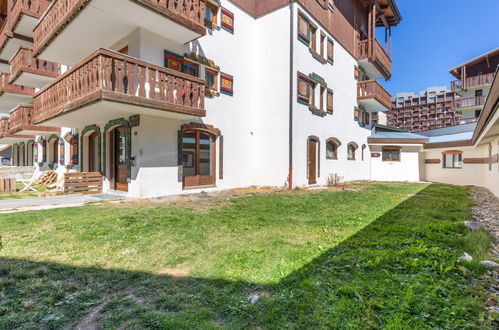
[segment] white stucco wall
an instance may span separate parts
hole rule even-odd
[[[420,181],[420,151],[423,146],[401,146],[400,161],[396,162],[386,161],[382,161],[382,146],[377,146],[371,145],[371,153],[380,153],[380,157],[371,157],[371,179],[374,181],[406,181],[415,182]]]
[[[370,152],[368,147],[366,148],[363,162],[361,158],[362,145],[367,143],[367,138],[371,133],[369,129],[360,127],[354,119],[354,109],[357,105],[357,82],[354,78],[354,67],[358,64],[355,58],[350,54],[310,16],[306,14],[305,10],[295,3],[295,17],[293,30],[294,50],[294,62],[293,115],[293,141],[294,151],[293,160],[294,174],[293,181],[295,186],[303,186],[308,185],[307,170],[307,140],[309,136],[317,136],[320,141],[320,175],[317,179],[317,184],[326,184],[327,175],[335,173],[343,177],[345,181],[370,179]],[[326,80],[327,86],[334,91],[334,114],[323,117],[312,114],[306,106],[297,102],[297,71],[305,74],[316,73]],[[298,8],[312,21],[319,26],[317,36],[322,32],[334,41],[334,64],[327,63],[323,64],[313,58],[307,46],[300,42],[297,38],[296,31]],[[332,137],[337,138],[342,144],[338,150],[338,160],[333,160],[326,159],[326,140]],[[359,147],[356,153],[356,160],[347,160],[347,146],[348,142],[355,142]]]

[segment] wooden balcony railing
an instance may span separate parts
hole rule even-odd
[[[34,88],[17,85],[10,83],[10,73],[4,72],[0,74],[0,96],[5,93],[9,93],[29,96],[33,96],[35,91]]]
[[[105,99],[146,107],[201,117],[205,115],[204,105],[205,87],[205,81],[199,78],[151,64],[110,50],[100,49],[75,66],[37,93],[34,97],[33,122],[38,123],[68,110],[83,106],[92,102]]]
[[[141,5],[144,5],[159,12],[160,14],[164,15],[186,27],[203,35],[206,33],[204,22],[206,4],[205,0],[121,0],[124,1],[133,1]],[[91,0],[53,0],[51,5],[34,30],[34,40],[35,48],[37,53],[66,25],[73,19],[82,8],[91,2]]]
[[[33,57],[33,49],[25,46],[21,46],[11,61],[11,81],[14,81],[20,74],[24,72],[48,77],[55,78],[59,76],[61,72],[61,68],[60,65],[49,61],[38,59]]]
[[[0,35],[0,49],[4,47],[6,41],[10,38],[15,27],[18,23],[20,18],[23,14],[31,16],[37,19],[39,19],[50,4],[50,1],[46,0],[15,0],[12,5],[11,9],[8,12],[8,16],[5,22]]]
[[[494,73],[489,73],[487,74],[478,75],[470,77],[469,77],[463,80],[456,80],[451,82],[451,89],[454,91],[461,90],[465,90],[473,87],[485,85],[492,84],[492,83],[494,79]]]
[[[3,117],[1,118],[0,119],[0,137],[2,137],[9,134],[9,118],[7,117]]]
[[[32,126],[31,118],[32,110],[32,105],[20,105],[10,113],[9,119],[10,129],[10,134],[13,134],[19,132],[23,126]]]
[[[357,87],[358,92],[357,95],[358,100],[369,99],[375,99],[384,106],[388,109],[391,109],[392,104],[391,101],[391,97],[389,93],[375,80],[369,80],[365,81],[358,82]],[[412,115],[408,112],[409,116]]]
[[[390,57],[375,38],[373,44],[373,49],[369,49],[369,40],[358,41],[357,46],[357,55],[359,59],[367,59],[372,62],[376,64],[381,70],[383,74],[386,78],[390,78],[392,71],[392,62]]]
[[[455,109],[459,109],[466,108],[482,106],[484,105],[486,100],[486,96],[478,96],[476,97],[464,98],[456,99],[453,101],[454,105],[453,105]]]

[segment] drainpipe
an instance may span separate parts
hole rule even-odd
[[[293,189],[293,87],[294,75],[293,71],[294,61],[294,27],[294,11],[293,4],[295,0],[290,0],[289,9],[290,7],[290,51],[289,86],[289,171],[288,178],[289,190]]]

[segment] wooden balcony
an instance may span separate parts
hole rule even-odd
[[[456,80],[451,82],[451,87],[452,91],[465,91],[469,89],[477,88],[487,86],[492,84],[494,77],[494,73],[487,73],[489,74],[475,75],[477,76],[468,77],[463,80]]]
[[[14,0],[11,8],[7,8],[7,19],[0,33],[0,60],[9,61],[21,45],[32,46],[33,44],[33,30],[38,21],[51,2],[47,0]]]
[[[386,52],[375,38],[373,43],[369,43],[369,40],[363,40],[357,42],[357,55],[359,62],[366,70],[371,79],[377,79],[383,77],[386,79],[390,79],[392,71],[392,64],[390,56]]]
[[[206,34],[204,19],[206,4],[205,0],[62,0],[54,0],[49,7],[34,30],[35,56],[43,58],[60,64],[74,65],[85,56],[94,50],[111,45],[127,36],[138,28],[142,28],[164,37],[180,44],[185,44]]]
[[[32,120],[32,113],[33,105],[20,105],[10,112],[9,121],[9,130],[10,134],[37,135],[42,135],[55,133],[60,134],[61,130],[60,128],[35,125]]]
[[[11,72],[10,83],[16,83],[19,85],[36,88],[41,88],[60,75],[61,71],[60,65],[49,61],[38,59],[33,57],[33,49],[22,45],[11,61]]]
[[[0,74],[0,113],[7,113],[15,107],[20,104],[28,104],[32,103],[32,98],[34,94],[34,88],[17,85],[10,83],[10,73],[4,72]]]
[[[12,144],[16,143],[24,141],[22,140],[34,139],[35,136],[29,135],[11,134],[10,131],[10,118],[8,117],[3,117],[1,118],[0,119],[0,143],[3,144]]]
[[[137,114],[179,119],[186,119],[206,116],[206,112],[204,108],[205,80],[158,66],[109,50],[100,49],[53,81],[34,96],[33,122],[37,124],[44,123],[51,126],[64,127],[79,127],[98,122],[106,122],[113,119]]]
[[[357,97],[359,104],[365,106],[368,111],[388,111],[392,108],[391,98],[390,94],[375,80],[369,80],[365,81],[357,82]],[[408,112],[408,117],[410,117],[412,113]]]
[[[487,97],[485,96],[478,96],[476,97],[463,98],[455,99],[453,102],[453,106],[455,110],[460,110],[458,111],[477,109],[482,108],[485,103]]]

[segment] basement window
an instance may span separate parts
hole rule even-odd
[[[447,152],[443,152],[443,167],[446,168],[462,168],[462,152],[460,151],[445,151]]]
[[[387,162],[399,162],[400,160],[400,149],[398,148],[383,148],[382,151],[382,161]]]

